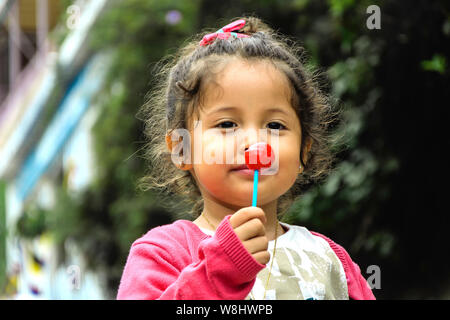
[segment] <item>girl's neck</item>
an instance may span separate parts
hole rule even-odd
[[[233,214],[241,208],[241,207],[234,206],[227,203],[223,203],[215,199],[209,199],[208,197],[204,197],[204,208],[201,214],[194,222],[197,226],[211,230],[216,229],[225,216]],[[267,221],[265,225],[266,235],[269,241],[275,239],[275,228],[278,228],[278,235],[280,235],[284,232],[282,227],[278,224],[277,213],[277,200],[263,205],[257,205],[265,212]]]

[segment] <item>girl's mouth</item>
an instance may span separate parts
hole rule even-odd
[[[241,165],[232,169],[231,171],[237,173],[241,175],[248,176],[254,177],[254,170],[249,169],[246,165]]]

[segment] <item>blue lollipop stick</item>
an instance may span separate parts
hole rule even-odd
[[[254,170],[254,180],[253,189],[252,206],[255,207],[256,207],[257,202],[257,198],[258,182],[258,170]]]
[[[270,145],[266,143],[260,142],[262,143],[257,143],[250,146],[245,152],[245,158],[246,164],[248,168],[254,170],[254,180],[253,189],[252,206],[256,208],[257,202],[258,178],[259,170],[266,167],[269,168],[274,160],[274,154]],[[252,159],[256,159],[256,163],[251,163],[250,159],[252,155]],[[269,159],[269,161],[262,162],[261,158],[264,160]]]

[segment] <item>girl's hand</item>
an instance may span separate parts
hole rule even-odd
[[[267,264],[270,259],[270,253],[267,251],[268,247],[268,239],[267,239],[264,225],[266,222],[265,212],[260,207],[245,207],[235,212],[230,218],[230,224],[238,237],[246,249],[253,257],[257,261],[262,264]]]

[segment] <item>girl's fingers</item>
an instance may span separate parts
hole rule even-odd
[[[266,219],[264,211],[261,208],[257,207],[246,207],[235,212],[230,218],[230,225],[231,225],[233,229],[235,229],[248,221],[253,219],[255,218],[260,219],[263,223],[264,224],[266,223]]]
[[[255,218],[251,220],[250,220],[236,228],[234,230],[239,239],[243,242],[255,237],[265,236],[265,229],[264,225],[261,221],[260,219]]]
[[[260,263],[265,265],[266,264],[270,261],[270,253],[267,251],[261,251],[252,255],[254,259],[258,261]]]
[[[267,237],[263,236],[259,236],[243,242],[244,247],[245,247],[250,254],[254,254],[261,251],[267,251],[268,245],[268,241]]]

